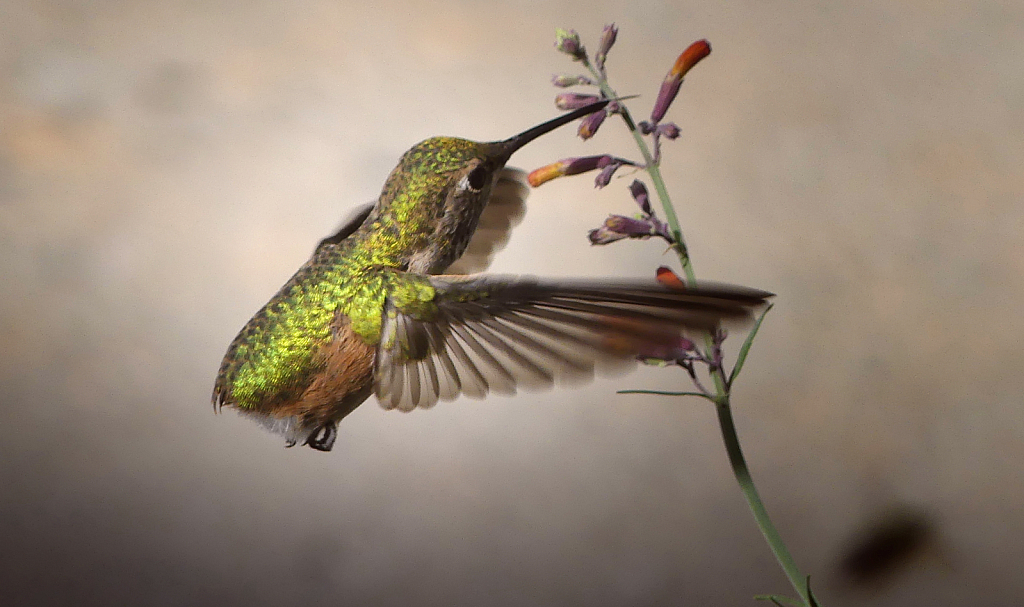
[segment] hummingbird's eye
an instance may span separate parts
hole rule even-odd
[[[488,176],[488,172],[484,166],[478,166],[469,173],[466,179],[466,182],[471,189],[477,191],[481,190],[486,184]]]

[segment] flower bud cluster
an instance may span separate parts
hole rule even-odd
[[[576,31],[557,28],[555,48],[568,55],[574,60],[586,66],[591,66],[587,53]],[[601,125],[608,116],[622,110],[614,101],[605,108],[582,119],[578,128],[578,136],[585,140],[594,136]],[[598,50],[594,57],[594,65],[603,83],[607,56],[617,37],[617,28],[613,23],[605,27],[598,45]],[[567,93],[556,95],[555,104],[559,109],[566,110],[577,109],[605,97],[602,95]],[[588,86],[600,85],[584,75],[561,74],[552,76],[553,86],[564,88],[581,85]]]
[[[632,217],[620,215],[610,215],[601,226],[589,232],[588,237],[591,243],[595,245],[603,245],[625,239],[647,239],[653,236],[660,237],[671,245],[675,241],[668,226],[656,216],[651,206],[646,186],[638,180],[634,180],[629,189],[641,211],[642,212]]]
[[[660,163],[661,139],[674,140],[680,136],[680,127],[672,122],[662,122],[677,96],[685,75],[698,63],[710,54],[711,48],[707,40],[698,40],[687,47],[678,57],[662,81],[649,118],[636,124],[635,129],[652,140],[653,153],[649,155],[643,143],[640,149],[650,165],[644,165],[608,154],[568,158],[547,165],[529,173],[528,182],[535,187],[559,177],[599,170],[594,185],[599,189],[609,184],[615,172],[624,165],[647,168],[654,178],[659,178],[654,170]],[[561,74],[552,77],[552,84],[557,87],[593,86],[599,90],[594,94],[564,92],[555,96],[555,106],[563,110],[576,110],[603,99],[610,100],[604,108],[581,119],[577,134],[584,140],[592,138],[608,116],[617,113],[623,116],[627,125],[633,129],[633,118],[620,103],[629,97],[618,97],[608,83],[606,68],[608,53],[615,43],[618,31],[613,23],[604,28],[592,62],[575,30],[556,29],[556,48],[584,66],[590,75]],[[599,227],[589,231],[588,238],[593,245],[604,245],[621,240],[659,237],[676,249],[685,267],[688,258],[682,238],[655,214],[647,188],[642,181],[634,180],[628,188],[640,212],[632,216],[610,214]],[[701,394],[710,397],[711,393],[702,386],[695,369],[695,364],[704,364],[710,372],[722,371],[722,344],[728,335],[723,328],[711,331],[707,351],[703,352],[693,341],[682,335],[664,343],[651,343],[637,356],[646,363],[660,365],[678,365],[687,371]],[[670,289],[687,289],[686,283],[672,270],[662,266],[655,275],[659,283]]]
[[[575,61],[587,63],[587,56],[585,48],[582,44],[579,36],[575,30],[567,30],[560,28],[556,28],[556,39],[555,48],[561,52],[567,54]]]
[[[666,76],[662,83],[650,116],[650,120],[639,122],[638,127],[644,135],[652,135],[654,149],[653,156],[655,163],[660,162],[661,140],[662,136],[672,141],[680,135],[680,128],[672,122],[660,123],[677,95],[686,73],[700,61],[710,54],[711,48],[707,40],[700,40],[693,43],[681,53]]]

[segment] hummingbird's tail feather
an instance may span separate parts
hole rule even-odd
[[[428,311],[405,312],[391,309],[385,315],[384,337],[378,349],[375,370],[375,391],[383,407],[408,411],[418,407],[430,407],[439,400],[451,400],[459,394],[480,398],[488,393],[513,394],[519,388],[538,390],[569,380],[587,379],[595,373],[628,366],[639,356],[669,358],[680,353],[683,331],[709,331],[725,320],[749,320],[753,310],[772,295],[760,290],[710,284],[683,290],[670,289],[656,283],[622,282],[541,282],[528,279],[483,277],[464,279],[433,275],[429,280],[435,289],[434,308]]]

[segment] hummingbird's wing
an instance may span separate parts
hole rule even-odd
[[[493,255],[507,244],[512,229],[521,222],[526,210],[526,199],[529,193],[525,171],[506,166],[500,171],[488,202],[481,214],[477,227],[463,255],[447,269],[446,274],[459,275],[478,273],[487,269]],[[335,233],[321,240],[316,247],[317,251],[326,245],[339,243],[353,233],[368,218],[376,202],[369,202],[354,209]]]
[[[482,213],[477,227],[463,255],[450,266],[445,273],[454,275],[471,274],[484,271],[490,264],[492,255],[503,248],[507,244],[512,229],[521,222],[526,210],[526,199],[529,193],[525,171],[505,166],[500,172],[488,202]]]
[[[630,364],[640,354],[667,359],[666,353],[677,351],[683,329],[709,330],[725,319],[749,319],[752,310],[772,295],[755,289],[710,285],[684,290],[670,289],[656,283],[626,282],[543,282],[525,278],[429,276],[435,291],[433,305],[387,310],[374,370],[376,396],[384,408],[406,410],[434,405],[438,400],[451,400],[460,394],[479,399],[488,393],[513,394],[518,388],[542,389],[562,380],[591,377],[596,367]]]
[[[356,231],[367,218],[374,208],[375,202],[369,202],[355,208],[344,221],[339,229],[333,234],[321,240],[314,251],[318,251],[323,247],[330,244],[337,244]]]

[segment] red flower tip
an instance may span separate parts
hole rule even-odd
[[[707,40],[699,40],[688,47],[679,56],[664,80],[662,84],[651,115],[651,122],[657,124],[664,116],[679,90],[684,75],[701,60],[710,54],[711,48]]]
[[[669,268],[661,265],[656,272],[656,278],[659,283],[669,288],[677,290],[685,290],[686,286],[683,280],[673,271]]]
[[[672,69],[668,76],[672,78],[681,78],[699,62],[711,53],[711,48],[709,42],[705,39],[701,39],[693,43],[679,55]]]

